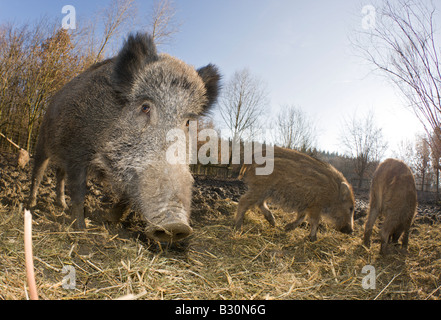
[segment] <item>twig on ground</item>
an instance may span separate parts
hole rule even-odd
[[[33,262],[32,241],[32,216],[30,210],[25,210],[24,217],[24,237],[25,259],[27,280],[29,288],[30,298],[32,300],[38,300],[38,296],[35,279],[34,266]]]

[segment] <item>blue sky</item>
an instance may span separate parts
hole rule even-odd
[[[378,124],[382,129],[392,151],[401,139],[413,139],[416,131],[422,132],[422,128],[416,118],[405,106],[397,91],[382,78],[371,73],[370,68],[364,61],[357,57],[348,40],[349,34],[361,26],[363,16],[360,9],[370,1],[336,0],[331,1],[255,0],[176,0],[177,17],[182,23],[181,29],[172,43],[161,49],[197,67],[212,63],[217,64],[226,81],[237,70],[246,67],[266,83],[271,104],[266,117],[270,119],[283,104],[293,104],[299,107],[315,120],[319,132],[317,142],[320,149],[332,151],[341,151],[338,137],[343,118],[356,112],[361,115],[374,108]],[[108,4],[110,0],[91,1],[75,0],[6,1],[0,0],[0,23],[7,21],[25,22],[45,15],[62,20],[61,8],[65,5],[74,5],[79,20],[83,15],[89,17],[101,7]],[[138,1],[138,8],[141,24],[152,5],[152,1]],[[139,23],[133,26],[132,31],[137,31],[141,27]]]

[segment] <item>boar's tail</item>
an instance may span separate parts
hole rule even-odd
[[[238,178],[240,180],[242,180],[246,172],[249,167],[249,165],[245,164],[243,164],[240,170],[240,172]]]

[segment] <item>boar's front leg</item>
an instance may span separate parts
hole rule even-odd
[[[249,189],[239,200],[237,212],[235,218],[235,225],[234,229],[236,230],[240,230],[243,224],[244,220],[245,213],[258,202],[258,198],[259,198],[253,191]]]
[[[261,211],[263,214],[265,218],[270,224],[270,225],[274,227],[275,225],[275,219],[273,215],[270,210],[269,210],[267,206],[266,201],[265,201],[258,206]]]
[[[65,186],[66,174],[65,170],[61,168],[57,168],[56,175],[57,180],[56,191],[56,204],[62,208],[64,209],[68,207],[65,201]]]
[[[43,176],[49,162],[49,159],[44,152],[42,148],[37,148],[34,161],[34,165],[32,177],[31,189],[30,196],[28,202],[28,209],[30,209],[36,205],[36,200],[39,186],[43,178]]]
[[[320,210],[318,209],[305,209],[307,210],[302,210],[297,213],[297,219],[293,222],[290,223],[286,225],[285,230],[285,231],[289,231],[294,229],[298,227],[304,220],[307,214],[308,216],[309,222],[311,230],[310,233],[309,238],[312,242],[317,240],[317,236],[316,236],[319,224],[320,218]]]
[[[404,232],[401,242],[402,248],[404,252],[407,252],[409,237],[409,228],[407,228]]]
[[[289,231],[293,230],[299,226],[304,220],[306,215],[306,211],[302,210],[297,213],[297,218],[294,222],[288,223],[285,227],[285,231]]]
[[[86,228],[84,213],[84,203],[85,197],[87,190],[86,180],[87,172],[85,168],[70,167],[67,172],[68,180],[70,188],[72,206],[71,210],[71,214],[74,221],[74,227],[81,230]]]
[[[380,254],[387,254],[391,252],[392,246],[395,241],[396,238],[397,242],[401,234],[400,230],[396,230],[395,224],[393,219],[391,219],[393,212],[388,211],[384,212],[386,217],[384,220],[380,231],[381,246],[380,247]],[[394,234],[396,231],[397,235],[395,236]]]
[[[313,242],[317,240],[317,232],[319,224],[320,218],[319,214],[314,214],[316,215],[310,215],[309,218],[310,227],[311,229],[309,237],[310,241]]]
[[[379,210],[378,209],[375,205],[371,205],[371,207],[369,208],[367,220],[365,226],[365,228],[363,240],[363,244],[368,248],[370,247],[370,240],[372,232],[373,227],[377,218],[379,214]]]
[[[310,208],[312,209],[308,209],[308,221],[310,225],[310,233],[309,238],[311,242],[313,242],[317,240],[317,233],[319,225],[320,219],[321,209],[319,208]]]

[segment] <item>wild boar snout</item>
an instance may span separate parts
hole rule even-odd
[[[170,242],[170,243],[182,240],[188,236],[193,232],[193,229],[189,226],[187,222],[183,221],[174,221],[161,225],[157,225],[150,227],[147,231],[147,236],[155,240],[162,242]]]
[[[161,160],[148,166],[139,172],[137,176],[132,194],[138,195],[133,199],[135,207],[142,213],[149,225],[146,231],[148,236],[158,241],[171,242],[176,242],[186,237],[192,233],[192,229],[190,225],[191,196],[193,179],[187,166],[183,165],[171,165]]]

